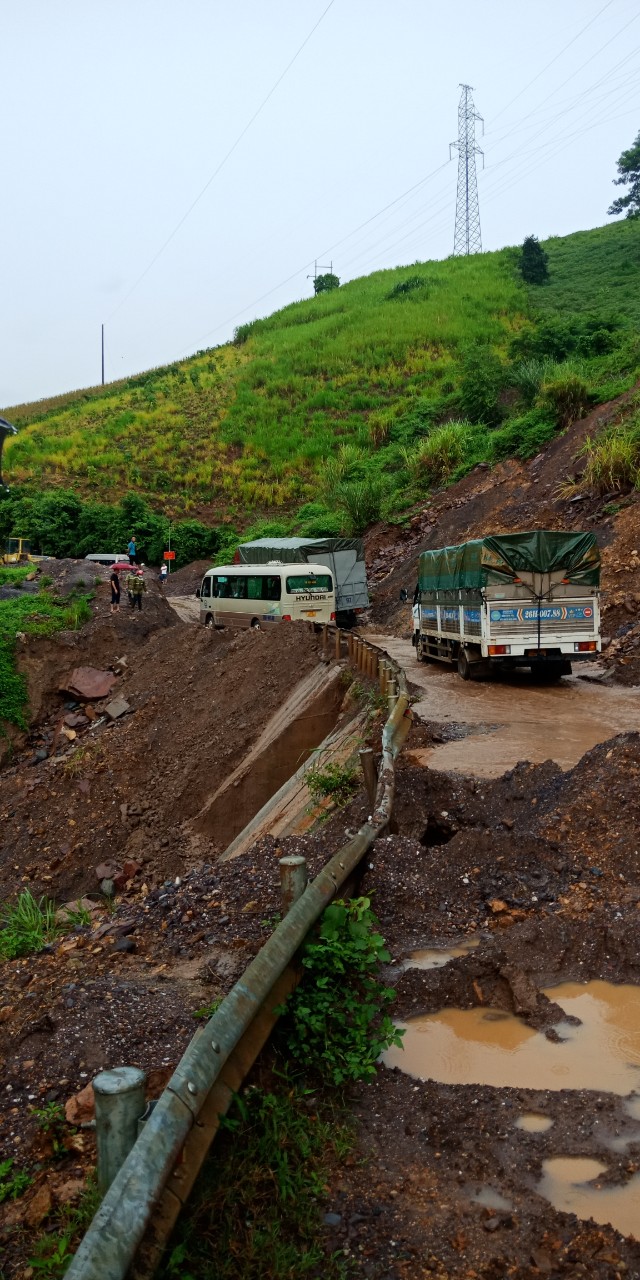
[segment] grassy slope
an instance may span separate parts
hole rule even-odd
[[[509,251],[382,272],[353,282],[334,293],[292,305],[257,325],[245,345],[222,347],[108,390],[62,397],[63,404],[27,405],[5,411],[21,433],[5,447],[6,471],[12,485],[71,486],[83,496],[112,501],[132,488],[173,513],[244,516],[248,510],[289,509],[314,495],[323,461],[344,441],[369,447],[378,414],[398,416],[420,398],[438,395],[443,382],[455,379],[456,361],[461,347],[478,339],[503,350],[526,305],[526,295],[511,274]],[[405,299],[386,299],[395,284],[419,273],[428,284]]]
[[[317,495],[327,461],[345,444],[358,447],[381,475],[402,474],[402,450],[427,430],[429,405],[456,390],[460,380],[460,356],[471,343],[485,344],[504,359],[510,341],[528,315],[586,311],[617,312],[636,325],[640,318],[640,295],[635,284],[640,258],[640,223],[626,221],[546,242],[552,279],[541,288],[526,291],[515,272],[513,250],[383,271],[347,284],[334,293],[292,305],[253,326],[244,345],[221,347],[128,381],[5,411],[21,430],[6,446],[6,472],[13,486],[71,487],[82,496],[109,502],[134,490],[171,515],[197,515],[214,524],[225,518],[241,525],[261,514],[291,513]],[[628,356],[617,360],[605,359],[591,369],[596,384],[633,374]],[[394,286],[419,275],[425,284],[404,297],[389,298]],[[481,456],[483,444],[475,440],[473,457]]]

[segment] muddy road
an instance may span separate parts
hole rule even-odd
[[[413,758],[426,766],[481,777],[497,777],[523,759],[536,764],[551,759],[567,770],[596,744],[640,727],[640,688],[605,685],[588,676],[597,674],[586,662],[582,671],[576,663],[573,675],[549,686],[535,684],[527,670],[482,682],[464,682],[447,663],[418,663],[410,640],[372,633],[369,638],[403,666],[418,695],[413,708],[421,720],[439,728],[445,741],[417,750],[408,749]]]

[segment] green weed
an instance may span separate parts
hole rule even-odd
[[[376,1060],[387,1046],[401,1044],[402,1032],[395,1027],[386,1011],[395,994],[378,980],[377,971],[379,964],[390,960],[368,897],[345,902],[338,899],[325,910],[317,933],[305,945],[302,961],[305,971],[303,981],[285,1003],[285,1017],[278,1033],[283,1039],[287,1053],[306,1072],[319,1075],[336,1086],[374,1076]]]
[[[313,800],[317,803],[326,798],[331,798],[338,807],[345,804],[353,797],[359,786],[359,781],[356,769],[350,766],[330,763],[323,767],[316,766],[309,769],[305,775],[305,781]]]
[[[32,1183],[33,1179],[27,1171],[22,1169],[11,1172],[14,1163],[11,1158],[0,1163],[0,1204],[7,1200],[14,1200],[19,1198],[28,1188]]]
[[[95,1178],[91,1175],[77,1205],[64,1204],[58,1207],[49,1222],[47,1232],[36,1244],[34,1256],[30,1258],[30,1265],[36,1274],[44,1280],[61,1280],[67,1270],[82,1236],[98,1209],[100,1200]]]
[[[301,1280],[305,1277],[321,1275],[329,1280],[336,1280],[345,1275],[343,1260],[327,1257],[321,1239],[320,1209],[325,1197],[328,1158],[344,1155],[351,1145],[351,1136],[333,1113],[324,1114],[305,1091],[293,1088],[284,1078],[281,1093],[251,1087],[235,1098],[229,1116],[222,1119],[215,1150],[199,1177],[187,1213],[182,1216],[170,1245],[170,1252],[159,1273],[160,1280]]]
[[[55,904],[43,897],[37,901],[28,889],[19,895],[15,905],[5,904],[0,910],[0,960],[12,959],[41,951],[43,947],[60,936],[63,929],[55,917]]]

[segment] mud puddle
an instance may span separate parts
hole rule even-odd
[[[532,1133],[543,1133],[548,1131],[553,1125],[553,1121],[550,1117],[537,1113],[524,1113],[515,1121],[515,1127],[525,1132]]]
[[[414,712],[424,720],[448,728],[453,725],[469,727],[466,736],[406,753],[417,762],[435,768],[483,777],[498,777],[522,759],[536,764],[552,758],[564,769],[570,769],[592,747],[620,733],[636,729],[640,707],[640,689],[603,686],[581,680],[577,674],[552,686],[536,685],[527,669],[487,682],[463,682],[456,673],[445,665],[417,663],[411,643],[393,637],[371,636],[403,665],[411,683],[423,690],[423,696],[414,705]]]
[[[574,1214],[583,1219],[591,1219],[600,1224],[609,1224],[625,1235],[637,1235],[640,1229],[640,1174],[636,1174],[625,1184],[620,1186],[603,1184],[602,1177],[608,1173],[607,1166],[593,1159],[556,1157],[543,1161],[543,1175],[536,1190],[558,1210]]]
[[[640,987],[595,981],[586,984],[568,983],[546,990],[545,994],[561,1005],[566,1014],[580,1019],[580,1026],[564,1020],[555,1027],[560,1039],[556,1042],[529,1027],[515,1016],[481,1006],[463,1010],[451,1008],[401,1024],[405,1030],[402,1048],[390,1048],[383,1057],[384,1065],[396,1067],[420,1079],[432,1079],[445,1084],[469,1084],[538,1089],[588,1089],[611,1092],[625,1097],[640,1088]]]
[[[480,945],[480,938],[472,936],[464,939],[460,943],[447,947],[434,947],[421,949],[414,952],[403,962],[403,969],[417,969],[430,970],[444,967],[454,959],[464,957]]]

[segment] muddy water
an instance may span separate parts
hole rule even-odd
[[[549,686],[534,685],[528,670],[484,682],[464,682],[448,665],[417,663],[411,643],[393,637],[371,636],[403,665],[410,681],[425,691],[413,709],[423,720],[468,728],[467,735],[434,747],[408,751],[408,756],[438,769],[453,770],[482,777],[497,777],[523,759],[537,764],[550,758],[568,770],[593,746],[621,732],[637,729],[640,715],[640,690],[605,686],[579,679],[576,675]]]
[[[587,984],[570,983],[547,990],[546,994],[582,1021],[578,1027],[564,1021],[557,1026],[562,1042],[552,1042],[516,1017],[481,1007],[464,1010],[450,1008],[406,1022],[402,1048],[390,1048],[382,1059],[387,1066],[395,1066],[416,1077],[451,1084],[483,1084],[492,1086],[559,1090],[565,1088],[603,1090],[624,1096],[640,1088],[640,987],[595,981]]]
[[[560,1210],[573,1213],[584,1219],[592,1218],[600,1224],[610,1224],[624,1235],[638,1234],[640,1230],[640,1177],[638,1173],[622,1186],[603,1186],[599,1176],[607,1172],[606,1167],[593,1159],[567,1158],[553,1158],[543,1162],[543,1175],[537,1187],[538,1192]]]
[[[540,1133],[547,1132],[553,1125],[553,1120],[549,1117],[536,1113],[525,1113],[516,1120],[515,1124],[517,1128],[523,1131],[531,1133]]]
[[[479,938],[469,937],[458,944],[447,948],[427,948],[416,951],[405,961],[403,967],[407,969],[415,968],[429,970],[443,967],[453,959],[466,956],[481,943]]]

